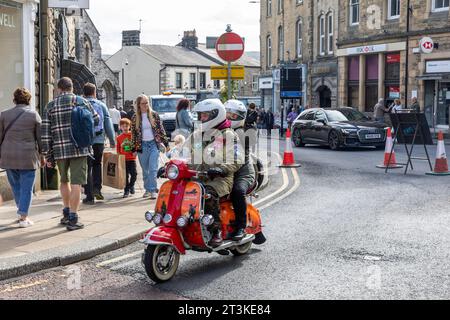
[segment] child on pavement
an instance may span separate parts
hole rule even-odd
[[[177,135],[174,139],[175,146],[170,151],[166,153],[166,155],[168,159],[177,159],[182,158],[187,154],[189,154],[189,150],[183,150],[184,145],[186,140],[184,136],[182,135]]]
[[[135,195],[135,183],[137,179],[137,171],[136,154],[132,152],[132,135],[130,130],[131,128],[131,121],[125,118],[120,120],[120,127],[122,134],[117,137],[117,154],[125,155],[126,161],[126,186],[123,197],[127,198],[131,195]]]

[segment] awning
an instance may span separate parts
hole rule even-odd
[[[61,74],[62,77],[67,77],[71,78],[74,84],[74,93],[80,95],[83,93],[83,88],[86,83],[92,83],[96,85],[96,80],[95,76],[87,66],[74,61],[65,59],[62,63]]]

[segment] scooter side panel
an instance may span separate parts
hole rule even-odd
[[[221,213],[222,231],[225,239],[229,238],[230,234],[234,231],[235,215],[231,202],[226,202],[221,204]],[[262,222],[260,214],[258,210],[250,204],[248,204],[247,209],[247,225],[246,234],[257,234],[262,231]]]
[[[186,186],[182,203],[181,208],[181,214],[189,219],[192,215],[194,222],[184,229],[183,234],[185,241],[194,247],[203,247],[205,246],[201,231],[201,228],[199,220],[201,214],[203,198],[203,188],[199,183],[195,182],[189,182]]]

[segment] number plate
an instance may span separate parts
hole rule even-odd
[[[365,139],[369,140],[372,139],[381,139],[381,134],[367,134],[366,136],[365,134]]]

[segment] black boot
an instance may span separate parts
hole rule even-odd
[[[235,233],[232,234],[231,239],[232,241],[236,241],[237,242],[241,241],[245,238],[246,234],[245,229],[243,228],[238,228]]]

